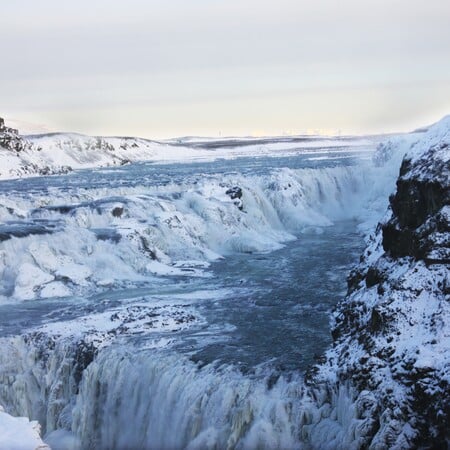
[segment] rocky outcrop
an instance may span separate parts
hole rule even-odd
[[[405,158],[400,169],[400,176],[397,182],[397,192],[391,197],[390,202],[393,214],[390,220],[383,224],[383,247],[385,251],[395,258],[410,256],[418,260],[423,260],[429,263],[450,263],[450,160],[439,156],[443,154],[450,155],[450,147],[448,143],[444,142],[439,145],[430,149],[415,161],[413,166],[410,158]]]
[[[62,165],[48,164],[48,161],[40,160],[42,147],[21,136],[16,128],[5,127],[4,119],[0,118],[0,179],[5,178],[35,175],[41,175],[66,174],[72,171],[71,167],[67,165]]]
[[[363,402],[370,391],[370,405],[355,413],[360,435],[360,448],[446,448],[450,438],[448,426],[450,422],[450,293],[450,116],[428,130],[425,136],[417,142],[403,160],[395,194],[390,197],[390,210],[372,237],[358,267],[350,274],[348,295],[334,313],[333,335],[334,343],[326,356],[326,362],[318,366],[316,379],[341,386],[350,386],[354,393],[354,405]]]
[[[243,209],[242,194],[242,190],[243,189],[238,186],[234,186],[228,189],[227,188],[226,195],[227,195],[232,199],[234,204],[238,207],[238,209],[242,211]]]
[[[26,146],[26,142],[19,136],[18,130],[5,126],[3,118],[0,118],[0,146],[11,151],[20,152],[24,150]]]

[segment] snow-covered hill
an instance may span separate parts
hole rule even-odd
[[[1,133],[0,129],[0,179],[15,178],[33,175],[45,175],[65,173],[78,169],[100,167],[117,166],[137,161],[181,159],[183,151],[180,147],[174,147],[148,140],[136,138],[112,138],[93,137],[70,133],[57,133],[22,137],[13,132],[9,132],[9,137],[20,145],[11,146],[5,139],[2,146]]]
[[[313,153],[334,150],[342,150],[362,152],[372,150],[381,137],[356,138],[352,137],[329,138],[315,136],[311,137],[269,138],[233,138],[217,140],[209,139],[174,139],[163,142],[131,137],[95,137],[72,133],[56,133],[20,136],[17,130],[5,127],[0,118],[0,179],[17,178],[25,176],[57,174],[69,172],[78,169],[114,166],[118,166],[132,162],[145,161],[161,162],[211,160],[219,158],[233,158],[247,156],[283,156],[305,151]]]

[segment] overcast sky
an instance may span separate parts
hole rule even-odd
[[[55,0],[15,0],[2,2],[0,18],[0,116],[49,129],[77,131],[91,134],[136,135],[159,138],[187,135],[231,135],[299,133],[309,131],[355,133],[406,130],[435,121],[450,111],[450,0],[165,0],[78,0],[74,2]]]

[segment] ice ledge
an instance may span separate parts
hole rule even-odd
[[[25,417],[13,417],[5,412],[2,406],[0,406],[0,450],[50,450],[50,447],[41,440],[40,433],[40,424],[36,421],[31,421]]]

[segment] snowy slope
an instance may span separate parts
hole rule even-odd
[[[35,135],[21,138],[24,143],[24,149],[18,152],[0,146],[0,179],[15,178],[32,175],[62,173],[66,173],[76,169],[122,165],[131,162],[143,160],[165,160],[182,159],[184,149],[137,138],[110,138],[92,137],[75,134],[62,134]]]
[[[94,137],[71,133],[53,133],[20,137],[17,133],[10,136],[18,146],[2,145],[2,131],[0,128],[0,179],[16,178],[31,175],[65,173],[75,169],[116,166],[139,161],[171,162],[203,160],[213,160],[219,158],[234,158],[246,156],[284,156],[300,152],[323,153],[324,149],[328,151],[344,149],[357,152],[371,152],[375,144],[380,141],[381,137],[359,138],[349,137],[335,138],[317,137],[256,139],[258,138],[218,140],[172,140],[161,142],[138,138],[126,137]]]

